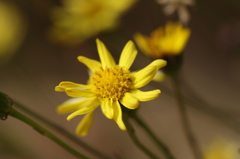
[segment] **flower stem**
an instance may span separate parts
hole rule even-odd
[[[15,101],[13,101],[14,105],[18,107],[18,108],[31,115],[42,122],[50,126],[56,130],[60,133],[62,134],[73,142],[75,143],[90,153],[94,155],[100,159],[111,159],[110,157],[100,152],[89,145],[83,141],[73,135],[61,127],[56,124],[52,122],[51,122],[45,118],[35,112],[32,111],[21,104]]]
[[[184,105],[183,99],[181,94],[180,92],[180,88],[179,88],[177,76],[172,76],[172,84],[175,98],[177,102],[178,108],[180,114],[180,118],[183,128],[184,131],[188,142],[193,153],[196,159],[202,159],[202,155],[199,147],[197,143],[197,141],[191,129],[189,120],[187,114],[186,107]]]
[[[89,159],[89,158],[72,148],[57,137],[49,131],[38,124],[29,118],[24,115],[13,108],[12,108],[10,113],[8,114],[13,117],[14,117],[31,126],[37,131],[41,134],[47,137],[58,144],[59,145],[63,148],[71,153],[77,157],[83,159]]]
[[[190,89],[185,87],[187,87],[185,84],[184,88],[190,92],[187,93],[191,94],[191,96],[187,95],[183,95],[184,101],[187,105],[186,106],[190,107],[207,114],[208,115],[218,121],[222,123],[220,124],[224,124],[233,130],[238,133],[240,132],[240,126],[239,128],[240,122],[231,115],[222,110],[217,109],[215,105],[209,104],[205,101],[204,100],[199,98],[196,94],[193,93],[196,93],[189,90],[187,89]],[[163,93],[168,96],[171,97],[172,97],[172,93],[170,89],[163,84],[159,84]]]
[[[132,111],[130,118],[131,117],[140,127],[141,125],[141,129],[142,127],[146,132],[158,146],[158,148],[159,148],[161,152],[163,152],[165,156],[169,159],[175,159],[175,158],[171,153],[166,145],[158,138],[157,137],[149,127],[139,116],[140,115],[137,115],[136,111]]]
[[[124,112],[123,113],[123,121],[127,129],[127,131],[130,137],[137,147],[140,149],[148,156],[152,159],[161,159],[154,154],[141,143],[135,133],[135,131],[133,127],[129,121],[129,117],[127,112],[126,111]],[[123,108],[123,112],[124,110],[125,108],[121,107]]]

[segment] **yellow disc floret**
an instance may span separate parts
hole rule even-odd
[[[130,72],[119,66],[115,66],[113,67],[109,67],[111,68],[105,67],[104,70],[101,66],[100,70],[94,72],[92,77],[91,78],[91,82],[92,86],[91,90],[97,94],[97,96],[101,97],[102,98],[106,98],[110,99],[117,100],[121,99],[125,92],[127,92],[130,88],[132,84]]]

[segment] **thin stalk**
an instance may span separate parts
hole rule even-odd
[[[102,153],[89,145],[75,136],[70,133],[61,127],[54,123],[48,120],[37,113],[31,110],[15,101],[13,101],[14,105],[18,107],[20,109],[24,111],[37,119],[42,122],[50,126],[63,135],[79,146],[87,151],[92,154],[101,159],[111,159],[110,157]]]
[[[194,96],[194,92],[190,92],[191,96],[183,95],[184,101],[187,105],[185,106],[191,107],[197,110],[207,114],[211,117],[221,122],[221,124],[224,124],[233,130],[238,133],[240,132],[240,126],[239,128],[240,123],[239,121],[233,118],[234,117],[221,110],[217,109],[214,105],[209,104],[198,97]],[[159,84],[161,87],[162,92],[166,94],[167,96],[172,97],[172,94],[170,89],[164,85],[163,84]],[[186,87],[185,85],[184,87]]]
[[[127,113],[125,112],[123,112],[123,121],[127,129],[127,131],[130,137],[137,147],[141,150],[148,156],[152,159],[161,159],[158,157],[143,145],[139,140],[135,133],[135,131],[133,127],[129,121],[129,118]]]
[[[89,159],[89,157],[87,157],[84,155],[80,153],[65,143],[57,137],[52,133],[46,129],[26,116],[19,112],[13,108],[12,107],[11,113],[10,111],[9,115],[18,119],[32,127],[37,131],[44,136],[48,137],[50,139],[69,152],[75,156],[82,159]]]
[[[132,112],[130,117],[143,129],[156,144],[161,152],[169,159],[175,159],[175,158],[172,154],[168,148],[154,133],[150,128],[139,116],[140,115],[137,115],[136,111],[134,111]]]
[[[183,99],[181,93],[180,94],[180,89],[178,83],[177,77],[172,77],[172,84],[175,98],[177,102],[179,112],[180,116],[180,118],[183,128],[184,131],[188,142],[193,153],[196,159],[202,159],[202,155],[199,147],[197,143],[197,141],[191,129],[190,123],[187,114],[186,107],[184,105]]]

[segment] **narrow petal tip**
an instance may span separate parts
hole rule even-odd
[[[82,59],[84,59],[84,56],[79,56],[77,57],[78,61],[82,62]]]
[[[70,114],[67,118],[68,122],[69,121],[74,118],[74,116]]]
[[[101,43],[102,41],[97,38],[96,39],[96,43]]]
[[[83,63],[85,65],[93,72],[100,68],[102,64],[100,62],[93,59],[88,58],[84,56],[78,56],[78,58],[77,58],[79,62]]]
[[[162,59],[158,59],[154,61],[153,60],[152,65],[158,66],[157,67],[159,70],[162,66],[163,67],[167,65],[167,61],[166,61]]]
[[[60,106],[56,108],[56,112],[58,113],[62,113],[62,106],[61,108]]]
[[[106,47],[103,42],[98,39],[96,39],[98,53],[99,53],[100,60],[102,64],[102,65],[105,69],[106,65],[108,67],[115,66],[116,64],[112,56]]]
[[[126,68],[127,69],[129,69],[134,61],[136,57],[137,53],[137,50],[133,42],[134,41],[129,40],[123,49],[122,53],[121,54],[119,62],[119,66],[122,66]]]
[[[94,112],[95,111],[91,112],[85,115],[81,122],[79,123],[75,131],[77,135],[84,136],[86,136],[88,133],[91,127],[93,120],[93,116]]]
[[[55,92],[56,91],[64,92],[66,90],[60,86],[56,86],[55,88]]]
[[[133,90],[132,89],[131,94],[140,101],[149,101],[155,99],[160,95],[161,91],[159,89],[145,92],[141,91],[137,89],[138,90]]]

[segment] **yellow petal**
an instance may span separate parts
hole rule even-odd
[[[121,107],[118,101],[114,101],[113,104],[114,115],[113,118],[118,125],[120,129],[125,130],[126,130],[126,128],[124,122],[122,120],[122,112]]]
[[[65,87],[57,86],[55,87],[55,91],[64,92],[65,91]]]
[[[153,81],[155,81],[160,82],[165,80],[166,76],[163,71],[159,71],[161,70],[157,71],[156,75],[154,76]]]
[[[144,86],[150,82],[152,80],[156,73],[158,69],[156,67],[150,66],[152,67],[148,67],[137,72],[138,73],[133,74],[133,84],[132,88],[139,88]]]
[[[93,72],[97,70],[102,66],[101,63],[95,60],[87,58],[83,56],[78,56],[78,60],[84,64]]]
[[[158,70],[156,74],[152,80],[154,81],[161,82],[165,80],[166,76],[164,72],[160,70]],[[138,71],[132,71],[131,74],[133,75]]]
[[[188,29],[183,29],[185,30],[181,30],[181,31],[178,36],[179,37],[174,38],[176,39],[173,48],[175,52],[180,52],[180,54],[185,47],[189,38],[190,34],[190,30]]]
[[[125,46],[121,54],[121,56],[119,62],[119,66],[121,66],[125,68],[125,69],[129,69],[134,61],[136,57],[137,53],[137,51],[133,42],[131,41],[129,41]]]
[[[142,50],[142,52],[148,56],[151,56],[152,52],[151,49],[148,44],[149,39],[146,37],[138,33],[134,35],[134,39],[136,42],[140,50]]]
[[[134,97],[131,93],[126,92],[122,98],[121,97],[120,101],[123,105],[129,109],[134,109],[138,108],[139,104],[139,103],[138,99]]]
[[[112,119],[113,117],[113,101],[111,100],[106,99],[104,100],[103,101],[101,105],[101,108],[103,113],[107,118]]]
[[[97,47],[101,62],[103,67],[105,68],[106,66],[111,67],[116,65],[114,60],[112,56],[107,49],[103,43],[98,39],[96,39]]]
[[[96,94],[91,91],[86,89],[82,89],[78,88],[79,89],[75,88],[69,88],[65,89],[65,90],[68,96],[73,97],[85,97],[87,98],[95,96],[95,95]]]
[[[80,109],[71,114],[67,117],[67,120],[70,120],[75,117],[79,115],[87,114],[88,113],[92,111],[97,108],[100,104],[100,102],[96,97],[95,100],[90,101],[88,105],[88,106],[83,107]]]
[[[94,111],[93,111],[89,113],[84,116],[84,117],[79,124],[76,129],[76,134],[82,136],[86,136],[88,133],[91,127],[93,120]]]
[[[85,107],[92,103],[93,100],[96,100],[96,97],[89,98],[79,97],[74,97],[76,98],[72,98],[64,102],[64,103],[57,107],[57,112],[60,113],[66,113],[75,111],[83,107]]]
[[[137,72],[132,74],[133,76],[133,87],[131,88],[139,88],[145,86],[147,84],[153,79],[157,72],[159,68],[160,68],[166,65],[166,61],[164,60],[159,59],[154,61],[153,62],[141,70]]]
[[[77,87],[88,88],[89,90],[90,86],[90,85],[77,84],[77,83],[66,81],[61,82],[58,86],[55,87],[55,91],[65,91],[67,87],[68,88],[73,88]]]
[[[161,59],[156,59],[158,60],[155,60],[146,67],[151,66],[156,66],[158,70],[159,69],[163,67],[166,66],[167,62],[165,60]]]
[[[137,89],[135,90],[131,90],[130,93],[140,101],[147,101],[152,100],[158,97],[161,92],[160,90],[156,90],[144,92]]]
[[[179,23],[167,23],[166,27],[165,28],[165,36],[158,41],[159,48],[161,48],[161,50],[167,54],[170,54],[175,55],[180,54],[185,47],[186,44],[189,38],[191,30],[187,28],[183,28],[181,24]]]

